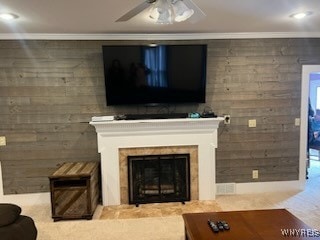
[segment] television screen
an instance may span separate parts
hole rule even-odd
[[[207,45],[147,45],[143,46],[131,45],[126,46],[103,46],[103,56],[105,79],[107,105],[149,104],[174,103],[205,103],[206,72],[206,57]]]

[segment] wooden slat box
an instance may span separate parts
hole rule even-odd
[[[49,177],[50,182],[51,198],[52,218],[56,221],[66,219],[91,219],[98,203],[99,193],[99,164],[96,162],[80,162],[76,163],[65,163],[55,172]]]

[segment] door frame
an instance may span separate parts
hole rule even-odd
[[[320,65],[302,65],[302,70],[301,93],[301,98],[300,121],[300,142],[299,147],[300,145],[299,152],[299,180],[301,183],[305,183],[306,179],[306,162],[307,158],[306,151],[307,147],[308,125],[308,101],[309,95],[310,75],[311,73],[320,72]]]

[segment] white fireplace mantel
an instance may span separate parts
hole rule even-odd
[[[189,118],[175,119],[130,120],[110,121],[93,121],[89,123],[96,128],[98,143],[98,151],[101,155],[101,167],[102,197],[104,206],[116,205],[120,205],[120,182],[119,159],[119,148],[126,148],[153,147],[178,146],[186,146],[194,145],[198,146],[199,200],[210,200],[215,199],[215,148],[217,148],[217,130],[223,118],[205,118],[193,119]]]

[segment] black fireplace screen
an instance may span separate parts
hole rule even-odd
[[[182,202],[190,200],[190,154],[168,154],[166,155],[154,155],[132,156],[128,156],[128,166],[129,188],[129,203],[132,204],[148,203],[163,202]]]

